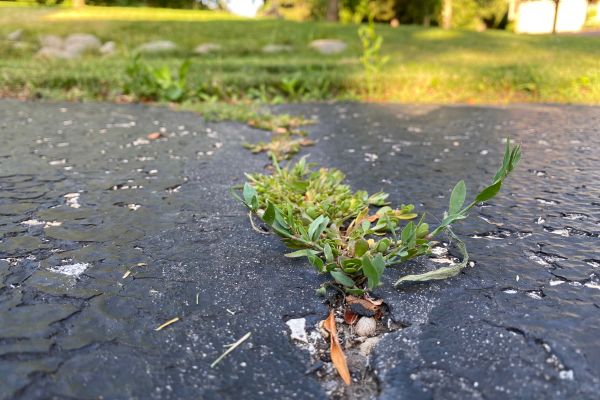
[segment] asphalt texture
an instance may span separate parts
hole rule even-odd
[[[326,390],[312,371],[309,355],[292,343],[285,321],[303,317],[312,325],[327,315],[328,307],[314,291],[324,280],[305,261],[283,258],[285,249],[277,238],[252,231],[244,208],[230,195],[230,187],[243,182],[244,172],[263,171],[268,162],[266,155],[251,155],[241,143],[268,139],[269,134],[237,123],[207,123],[195,114],[137,105],[4,102],[0,106],[0,399],[189,399],[327,398]],[[500,161],[506,135],[523,144],[523,161],[495,200],[475,209],[455,230],[465,238],[475,266],[446,281],[393,289],[390,284],[399,276],[428,268],[428,260],[386,271],[384,285],[375,292],[385,300],[400,329],[384,335],[369,359],[380,399],[596,399],[600,390],[600,153],[600,108],[525,104],[506,107],[452,107],[346,104],[280,106],[281,111],[300,113],[319,121],[306,128],[318,145],[306,150],[312,161],[344,170],[353,188],[389,192],[394,203],[414,203],[434,223],[446,207],[451,187],[464,178],[472,195],[492,177]],[[214,368],[209,365],[231,344],[251,331],[251,337]],[[156,327],[177,316],[181,319],[157,332]],[[159,139],[147,139],[150,132],[162,133]]]

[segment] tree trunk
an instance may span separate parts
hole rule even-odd
[[[554,16],[552,33],[555,34],[556,32],[557,22],[558,18],[559,6],[560,0],[554,0],[555,4],[555,12]]]
[[[339,19],[339,1],[337,0],[328,0],[327,5],[327,10],[326,17],[327,21],[337,22]]]
[[[445,29],[450,29],[452,26],[452,0],[443,0],[442,17],[442,27]]]

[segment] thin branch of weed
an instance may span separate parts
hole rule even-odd
[[[376,94],[378,90],[378,84],[382,68],[389,60],[389,56],[381,56],[381,47],[383,43],[383,37],[375,32],[375,30],[372,13],[370,15],[368,24],[359,26],[357,33],[360,39],[362,47],[362,54],[360,59],[363,69],[365,83],[368,98],[373,98]]]

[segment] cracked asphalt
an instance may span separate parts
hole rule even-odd
[[[311,368],[310,357],[290,340],[286,320],[304,317],[310,325],[327,316],[327,305],[313,292],[323,280],[304,261],[283,258],[284,247],[276,237],[258,234],[251,229],[245,211],[230,194],[230,187],[243,182],[244,172],[262,171],[268,162],[266,155],[252,155],[241,147],[242,142],[265,140],[269,134],[237,123],[207,123],[195,114],[139,105],[51,103],[1,100],[0,115],[0,399],[118,399],[327,398],[327,391]],[[394,203],[413,203],[433,221],[442,215],[453,183],[464,178],[472,194],[493,175],[501,159],[502,141],[507,135],[523,144],[523,160],[498,197],[477,210],[455,230],[464,237],[475,265],[451,280],[393,290],[391,284],[399,275],[429,268],[432,262],[423,260],[386,272],[384,286],[376,291],[390,306],[392,318],[404,328],[384,335],[369,360],[380,399],[596,399],[600,388],[600,185],[600,109],[592,106],[517,105],[508,107],[422,106],[342,103],[336,104],[282,106],[277,109],[319,119],[306,129],[319,144],[306,150],[311,160],[344,170],[354,188],[388,191]],[[209,367],[224,349],[250,331],[252,337],[214,368]],[[181,320],[157,332],[156,327],[176,316]],[[147,139],[151,132],[161,133],[159,139]]]

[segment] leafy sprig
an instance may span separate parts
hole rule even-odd
[[[404,276],[394,284],[398,286],[405,282],[419,282],[448,278],[456,275],[467,265],[468,257],[465,245],[451,230],[452,224],[467,217],[469,211],[476,205],[491,199],[498,194],[503,182],[518,164],[521,156],[520,145],[511,147],[508,139],[503,162],[491,183],[477,194],[472,202],[465,206],[467,190],[464,181],[459,181],[452,190],[448,207],[440,225],[431,231],[423,216],[415,213],[413,205],[403,205],[392,209],[387,201],[389,194],[381,192],[369,196],[365,191],[353,191],[344,181],[344,174],[339,170],[322,168],[315,170],[304,158],[283,168],[273,159],[275,171],[272,175],[260,174],[247,174],[248,182],[244,185],[241,199],[246,206],[277,234],[292,251],[286,257],[306,257],[311,265],[320,273],[328,273],[347,293],[360,295],[379,286],[385,268],[428,254],[435,243],[434,238],[444,232],[454,240],[463,257],[461,263],[421,274]]]

